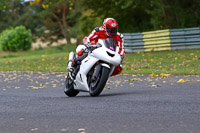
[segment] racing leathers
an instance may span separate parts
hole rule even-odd
[[[112,37],[115,41],[116,44],[119,48],[119,53],[122,59],[123,59],[125,55],[124,44],[123,35],[118,32],[117,33],[116,35],[112,36],[107,35],[107,33],[106,33],[104,28],[103,27],[103,26],[99,27],[98,27],[93,30],[90,34],[90,35],[84,38],[83,41],[83,43],[86,47],[89,44],[95,45],[98,41],[98,39],[106,39],[110,37]]]
[[[123,61],[124,55],[125,57],[124,42],[123,35],[118,32],[117,33],[117,34],[113,36],[109,36],[105,30],[106,29],[102,26],[100,27],[98,27],[93,30],[90,34],[90,35],[84,38],[83,40],[83,44],[86,46],[90,45],[88,44],[96,45],[96,44],[98,41],[98,39],[106,39],[110,37],[112,37],[115,41],[116,44],[119,48],[119,52],[118,52],[120,55]],[[114,75],[118,74],[122,72],[122,64],[118,65],[120,66],[116,66],[114,71],[112,75]]]

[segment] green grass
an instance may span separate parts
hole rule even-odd
[[[32,71],[51,72],[59,72],[66,71],[66,67],[68,62],[68,55],[70,51],[74,51],[76,47],[76,45],[69,45],[67,46],[63,45],[58,47],[53,47],[37,50],[34,51],[32,50],[24,52],[23,51],[14,53],[12,52],[0,52],[0,71]]]
[[[200,49],[196,49],[192,50],[188,50],[168,51],[157,52],[137,53],[127,53],[123,62],[123,70],[124,68],[123,74],[151,74],[153,73],[158,74],[162,73],[166,74],[181,75],[191,75],[200,74]],[[66,70],[68,59],[68,55],[70,51],[75,51],[76,45],[63,45],[58,47],[52,47],[33,51],[32,50],[25,52],[16,52],[18,53],[0,51],[0,71],[30,71],[51,72],[66,72]]]
[[[168,51],[152,52],[144,53],[126,54],[126,57],[123,64],[124,64],[124,68],[125,72],[123,73],[138,74],[151,74],[153,73],[158,74],[162,73],[166,74],[181,75],[193,75],[200,74],[200,49],[196,49],[192,50],[186,50]]]

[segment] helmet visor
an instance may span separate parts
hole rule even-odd
[[[117,34],[117,28],[108,28],[107,26],[106,31],[112,35],[113,36]]]

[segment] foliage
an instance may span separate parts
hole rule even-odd
[[[48,30],[48,34],[45,36],[48,37],[52,35],[52,34],[56,34],[65,38],[66,38],[67,42],[67,43],[71,43],[70,39],[71,37],[70,31],[72,23],[70,23],[70,20],[66,17],[68,17],[70,13],[73,8],[74,2],[73,4],[73,0],[59,0],[55,1],[49,0],[34,0],[29,2],[31,8],[35,7],[39,8],[39,6],[41,10],[37,12],[38,16],[43,20],[43,23],[46,29],[47,32]]]
[[[191,27],[195,27],[200,26],[200,18],[198,17],[196,17],[200,15],[199,7],[200,9],[200,1],[198,0],[189,0],[191,1],[185,0],[176,0],[172,1],[166,0],[151,0],[150,5],[151,5],[151,9],[147,9],[147,13],[151,16],[151,25],[153,25],[153,30],[165,28],[178,28]]]
[[[21,0],[1,0],[0,5],[0,32],[10,27],[11,26],[15,27],[18,20],[19,17],[20,19],[20,14],[22,14],[24,5],[19,1]]]
[[[29,50],[31,47],[32,42],[31,38],[31,34],[30,30],[28,30],[23,26],[19,26],[15,28],[11,28],[6,30],[1,33],[0,38],[0,45],[2,45],[2,49],[5,51],[12,51],[25,50]]]
[[[118,21],[119,25],[118,32],[139,32],[172,28],[176,28],[195,27],[200,26],[200,0],[141,0],[97,0],[32,0],[28,2],[22,2],[22,0],[1,0],[0,5],[0,32],[11,26],[16,27],[14,26],[23,25],[30,29],[33,34],[33,37],[42,37],[46,39],[51,39],[51,36],[56,36],[56,40],[59,38],[65,38],[69,43],[72,36],[81,40],[85,36],[89,34],[95,27],[102,25],[104,18],[109,17],[113,17]]]
[[[20,0],[11,0],[7,1],[5,0],[1,0],[0,7],[0,31],[1,31],[12,26],[14,27],[19,25],[23,25],[30,29],[33,34],[33,38],[35,39],[38,37],[43,37],[43,38],[55,41],[56,40],[63,37],[67,39],[70,44],[70,29],[75,23],[71,17],[70,19],[66,18],[70,15],[70,13],[73,9],[73,0],[56,0],[58,1],[52,0],[32,0],[28,2],[23,2]],[[50,37],[57,35],[57,37],[55,40]]]
[[[149,25],[150,17],[145,11],[146,6],[147,8],[148,6],[148,0],[144,0],[142,1],[138,0],[132,1],[116,0],[109,0],[111,1],[103,0],[99,1],[87,0],[82,0],[83,9],[82,10],[82,15],[80,19],[80,24],[82,24],[80,29],[86,29],[80,31],[88,33],[87,29],[90,29],[91,32],[92,26],[94,29],[94,27],[102,25],[103,20],[108,17],[112,17],[116,19],[118,21],[119,25],[119,31],[122,32],[132,32],[143,31],[151,28],[151,27],[150,23]],[[104,7],[102,8],[97,8],[99,7]],[[87,27],[89,28],[84,28]]]
[[[103,0],[99,1],[89,0],[81,0],[82,10],[81,9],[82,14],[79,20],[80,26],[80,31],[88,33],[87,29],[91,29],[96,26],[102,24],[104,18],[108,17],[112,17],[116,18],[119,24],[119,32],[140,32],[152,30],[157,30],[169,28],[174,28],[195,27],[200,26],[200,18],[198,17],[200,14],[200,1],[192,0],[191,1],[185,0],[175,0],[171,1],[167,0],[134,0],[130,1],[118,0],[109,0],[111,1]],[[88,26],[88,28],[84,28]]]

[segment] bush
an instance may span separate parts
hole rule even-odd
[[[3,31],[0,35],[0,44],[3,50],[6,51],[14,51],[25,50],[29,50],[31,47],[32,41],[31,37],[31,33],[29,29],[28,31],[24,26],[18,26],[15,28],[11,28]]]

